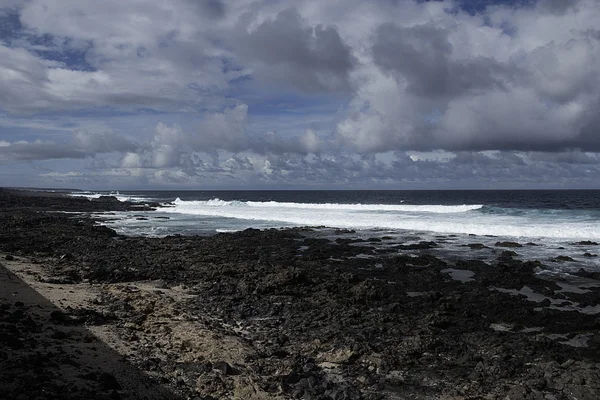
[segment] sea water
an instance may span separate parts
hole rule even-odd
[[[575,244],[582,241],[600,242],[600,190],[566,190],[562,191],[187,191],[129,192],[111,193],[121,200],[142,201],[149,200],[159,202],[162,206],[154,213],[127,212],[105,216],[105,223],[121,233],[130,235],[163,236],[172,234],[203,235],[254,228],[260,229],[304,226],[317,227],[316,234],[332,237],[336,235],[336,228],[355,230],[358,237],[388,236],[396,243],[408,243],[423,240],[432,240],[440,244],[439,252],[447,256],[463,254],[470,243],[482,243],[490,249],[472,250],[469,257],[488,260],[498,255],[494,244],[499,241],[515,241],[525,245],[516,250],[521,257],[547,261],[559,255],[571,256],[576,262],[556,263],[557,272],[581,268],[600,269],[600,263],[594,255],[600,252],[600,246]],[[94,198],[107,193],[78,192],[72,195]]]

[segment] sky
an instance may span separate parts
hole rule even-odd
[[[600,188],[600,2],[596,0],[324,0],[0,0],[0,186],[106,189],[488,189]]]

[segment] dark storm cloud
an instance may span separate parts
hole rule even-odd
[[[237,43],[239,53],[257,65],[256,73],[259,79],[308,92],[346,91],[350,89],[349,74],[356,62],[349,46],[343,41],[335,27],[319,25],[313,26],[308,26],[295,9],[289,9],[279,13],[273,20],[267,20],[248,33],[244,28]]]
[[[581,24],[581,30],[571,28],[572,21],[566,18],[561,26],[554,15],[540,13],[535,7],[521,9],[520,19],[513,19],[519,27],[511,37],[501,31],[502,22],[515,11],[495,7],[497,29],[449,23],[406,25],[383,23],[374,30],[371,52],[373,65],[386,76],[386,81],[373,74],[372,83],[367,82],[355,101],[356,106],[336,128],[336,138],[348,148],[361,153],[375,153],[387,150],[417,150],[480,151],[484,150],[519,151],[560,151],[579,148],[585,151],[596,151],[600,149],[599,121],[596,110],[600,104],[600,45],[593,30],[586,29],[587,24]],[[587,1],[588,8],[600,13],[600,8]],[[575,15],[584,21],[586,15],[578,11]],[[395,80],[395,85],[389,83],[389,76]]]
[[[595,107],[590,108],[589,113],[592,115],[586,123],[582,127],[579,133],[571,147],[581,149],[592,152],[600,152],[600,115],[596,110],[600,109],[600,100]]]
[[[453,53],[453,46],[448,39],[448,31],[437,27],[432,24],[419,25],[411,27],[402,27],[389,22],[380,26],[376,31],[372,50],[374,63],[384,71],[393,75],[398,79],[406,82],[408,92],[429,98],[454,96],[492,89],[502,89],[507,81],[511,81],[517,75],[519,71],[495,60],[487,57],[477,57],[456,60],[452,59]]]

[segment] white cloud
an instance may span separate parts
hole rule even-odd
[[[304,147],[307,153],[318,153],[323,150],[324,146],[323,142],[315,131],[311,129],[307,129],[303,135],[298,138],[300,145]]]
[[[11,142],[13,143],[5,142],[0,148],[0,162],[28,161],[48,159],[74,159],[83,158],[87,155],[82,150],[63,145],[59,143],[37,140],[31,142],[23,141]]]
[[[424,25],[417,19],[409,23],[379,24],[372,43],[364,37],[364,48],[372,45],[374,59],[379,68],[364,67],[365,81],[353,102],[350,115],[338,124],[337,133],[340,139],[358,152],[381,151],[385,149],[512,149],[527,148],[544,150],[576,147],[583,127],[594,121],[592,111],[600,102],[598,87],[600,43],[588,33],[600,18],[600,7],[596,1],[583,1],[564,15],[547,12],[540,5],[537,9],[497,7],[488,13],[493,25],[483,27],[481,17],[462,14],[456,16],[447,14]],[[502,30],[509,20],[514,32],[507,34]],[[391,73],[396,82],[392,83],[385,75]]]
[[[228,74],[222,71],[222,58],[228,51],[212,45],[210,38],[202,32],[202,26],[210,26],[206,12],[207,8],[186,0],[161,3],[142,1],[125,2],[117,1],[75,1],[33,0],[23,4],[20,14],[21,23],[34,35],[52,35],[59,51],[72,51],[89,65],[92,70],[74,70],[51,63],[51,55],[43,52],[32,53],[4,46],[0,47],[0,65],[6,86],[19,95],[12,101],[0,99],[0,107],[16,113],[100,107],[135,108],[145,107],[166,110],[192,110],[200,105],[213,106],[223,101],[218,91],[227,88]]]
[[[71,171],[64,173],[56,172],[52,172],[41,174],[38,176],[45,177],[60,177],[64,178],[69,177],[67,178],[76,177],[81,177],[85,175],[81,172],[75,171]]]
[[[122,160],[121,165],[123,168],[138,168],[142,166],[141,159],[140,155],[135,153],[126,153]]]

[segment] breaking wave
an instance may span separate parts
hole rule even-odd
[[[103,193],[87,192],[75,192],[68,194],[72,197],[81,197],[86,198],[91,200],[93,199],[97,199],[103,196],[111,196],[122,202],[129,201],[134,202],[138,202],[148,200],[148,199],[143,197],[137,196],[130,196],[122,195],[118,192]]]
[[[353,204],[238,201],[227,201],[216,198],[204,201],[185,201],[177,198],[174,202],[160,209],[164,212],[193,216],[218,217],[237,220],[259,221],[263,227],[267,221],[272,227],[295,226],[323,226],[354,229],[382,229],[424,231],[446,233],[524,237],[536,237],[582,239],[600,239],[600,217],[586,213],[575,213],[565,210],[532,210],[502,209],[479,205],[419,205],[397,204]]]
[[[277,202],[273,201],[265,202],[241,201],[225,201],[218,198],[206,201],[184,201],[178,198],[173,202],[175,206],[185,210],[202,209],[208,207],[246,207],[258,209],[262,208],[271,210],[278,209],[291,209],[308,211],[315,210],[347,211],[368,212],[383,212],[387,211],[394,212],[453,213],[467,212],[474,210],[481,209],[484,205],[406,205],[402,204],[398,205],[378,204],[349,204],[327,203],[309,203]]]

